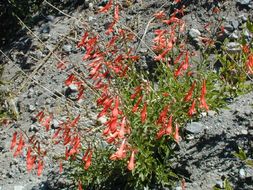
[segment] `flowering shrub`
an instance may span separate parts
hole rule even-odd
[[[78,115],[73,118],[61,122],[59,128],[55,130],[50,142],[45,142],[35,134],[30,137],[24,133],[14,133],[10,149],[15,149],[14,156],[20,155],[25,146],[26,150],[27,171],[31,171],[37,164],[37,174],[41,175],[44,163],[44,158],[50,145],[61,145],[65,150],[65,155],[59,159],[60,165],[59,173],[63,171],[63,160],[68,161],[70,170],[69,176],[77,182],[78,188],[89,187],[94,189],[121,186],[138,189],[147,186],[169,187],[173,186],[175,181],[180,179],[173,170],[171,166],[175,157],[175,152],[178,148],[178,144],[183,137],[181,133],[185,123],[198,117],[200,113],[219,107],[223,104],[224,98],[223,92],[216,88],[223,85],[221,78],[232,85],[229,90],[234,87],[230,79],[240,78],[243,71],[238,75],[229,75],[234,68],[224,66],[220,73],[215,73],[210,67],[209,63],[206,59],[194,63],[193,58],[198,55],[187,44],[187,39],[185,35],[185,23],[181,18],[184,13],[184,7],[177,9],[167,18],[166,14],[162,11],[154,14],[154,23],[160,28],[153,31],[154,37],[150,52],[154,54],[152,62],[144,62],[135,46],[136,36],[132,31],[120,27],[120,6],[114,0],[109,0],[107,4],[97,12],[105,14],[113,11],[113,18],[105,33],[106,39],[92,31],[85,31],[77,46],[85,50],[83,58],[84,65],[90,73],[85,79],[74,73],[69,75],[65,82],[66,86],[75,85],[78,90],[76,101],[84,98],[86,88],[91,88],[97,97],[96,101],[99,111],[97,118],[103,120],[102,127],[98,129],[102,136],[98,137],[98,132],[90,129],[83,129],[78,123],[82,115]],[[37,121],[46,131],[50,132],[52,119],[57,116],[42,110],[36,115]],[[246,62],[240,68],[247,68],[250,73],[252,69],[252,52],[247,57],[244,50],[240,56]],[[238,84],[242,83],[247,79],[245,74]],[[206,48],[211,48],[212,43],[206,43]],[[220,59],[224,60],[228,58],[220,55]],[[25,136],[29,141],[25,144]],[[184,180],[182,180],[182,188],[184,188]],[[146,69],[141,67],[146,64]],[[249,46],[248,51],[252,51]]]

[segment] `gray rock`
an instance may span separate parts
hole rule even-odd
[[[188,134],[186,136],[187,141],[188,140],[193,140],[194,139],[194,135]]]
[[[59,126],[60,122],[58,120],[54,119],[53,118],[52,124],[52,128],[55,129],[59,128]]]
[[[90,16],[88,17],[88,21],[93,21],[94,19],[94,17]]]
[[[238,29],[239,25],[239,22],[237,20],[233,20],[232,22],[231,20],[231,23],[233,27],[235,30]]]
[[[42,56],[44,56],[42,52],[38,50],[38,51],[33,52],[31,53],[35,58],[40,59],[44,57]]]
[[[36,107],[33,105],[29,105],[29,112],[32,112],[36,110]]]
[[[207,115],[207,113],[205,112],[201,112],[200,115],[202,117],[206,117]]]
[[[49,39],[50,35],[46,33],[42,33],[40,39],[43,41],[47,41]]]
[[[236,2],[242,5],[249,5],[250,4],[250,0],[237,0]]]
[[[214,117],[212,116],[214,116],[218,113],[217,112],[212,110],[210,110],[207,112],[208,116]]]
[[[72,50],[72,46],[68,44],[67,45],[63,45],[63,50],[66,52],[71,52]]]
[[[49,25],[44,25],[41,29],[41,31],[39,32],[44,33],[49,33],[50,31],[50,29]]]
[[[231,39],[236,40],[240,37],[235,33],[232,33],[229,37]]]
[[[250,39],[252,36],[249,32],[248,30],[245,30],[244,29],[243,34],[245,37]]]
[[[14,190],[24,190],[24,186],[18,185],[16,186],[14,186]]]
[[[240,43],[236,42],[229,42],[226,46],[226,50],[230,53],[237,53],[241,51]]]
[[[239,176],[241,179],[245,179],[246,175],[246,173],[244,169],[242,167],[239,171]]]
[[[73,92],[78,92],[78,86],[74,84],[70,84],[72,85],[69,85],[69,89]]]
[[[186,128],[185,128],[187,132],[195,134],[201,133],[204,129],[204,127],[201,123],[197,122],[192,122],[188,124],[187,124]]]
[[[246,169],[245,167],[245,175],[246,173],[245,177],[248,178],[253,178],[253,168],[249,166],[248,165]]]
[[[241,133],[244,135],[247,135],[248,133],[248,131],[244,129],[242,131],[241,129]]]
[[[53,15],[49,15],[47,16],[46,17],[47,21],[52,22],[54,21],[55,17]]]
[[[242,14],[242,15],[239,16],[239,18],[243,21],[241,22],[246,22],[248,20],[246,16]]]
[[[51,98],[47,98],[45,102],[47,105],[51,104],[52,102]]]
[[[194,39],[199,37],[201,34],[199,30],[193,28],[189,30],[189,36]]]
[[[219,180],[217,181],[216,182],[216,187],[221,188],[223,188],[223,181]]]
[[[234,30],[234,28],[231,24],[227,23],[225,24],[224,25],[224,29],[229,32],[233,32]]]
[[[37,125],[33,124],[32,124],[29,129],[29,132],[38,132],[39,131],[39,127]]]
[[[94,4],[90,2],[88,5],[89,9],[92,10],[93,10],[94,6]]]

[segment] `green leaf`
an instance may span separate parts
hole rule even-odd
[[[233,190],[233,189],[228,180],[226,179],[225,178],[224,185],[225,190]]]
[[[247,158],[247,156],[245,152],[240,148],[239,149],[239,153],[234,153],[234,156],[240,159],[240,160],[245,161]]]
[[[246,24],[248,30],[252,33],[253,33],[253,23],[252,23],[248,20]]]
[[[253,167],[253,160],[246,160],[246,164],[252,167]]]

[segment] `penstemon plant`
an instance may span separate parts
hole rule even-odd
[[[15,149],[14,156],[20,155],[25,146],[26,150],[27,171],[31,171],[37,163],[37,174],[41,175],[44,163],[44,158],[47,154],[48,147],[61,145],[65,151],[65,155],[59,158],[60,167],[59,172],[63,172],[63,161],[68,163],[69,175],[76,183],[79,190],[85,187],[92,189],[110,189],[110,187],[141,189],[145,187],[172,187],[176,181],[181,179],[172,168],[173,162],[178,145],[183,138],[181,132],[185,122],[198,118],[199,114],[222,105],[222,93],[215,87],[224,83],[219,82],[221,77],[228,72],[230,68],[223,70],[221,75],[210,69],[206,60],[197,63],[193,61],[194,56],[198,56],[187,44],[187,39],[185,35],[185,22],[181,18],[184,13],[184,6],[174,10],[167,19],[165,12],[161,11],[154,14],[154,23],[161,28],[153,30],[154,37],[150,50],[155,55],[152,62],[146,63],[148,70],[140,67],[143,63],[137,48],[135,48],[136,36],[131,30],[120,27],[120,7],[117,1],[109,0],[107,4],[97,12],[101,14],[113,13],[113,18],[104,34],[107,38],[103,38],[95,32],[85,31],[77,46],[85,50],[83,58],[84,64],[90,73],[84,80],[74,73],[70,74],[64,83],[66,86],[75,85],[78,90],[76,101],[84,98],[85,90],[88,84],[95,94],[98,111],[97,118],[102,121],[102,126],[98,130],[84,129],[77,124],[83,115],[78,115],[73,118],[62,121],[51,137],[51,141],[44,144],[34,135],[30,137],[25,133],[14,133],[10,149]],[[37,122],[49,132],[54,115],[41,110],[36,116]],[[247,58],[246,65],[248,72],[252,72],[252,53]],[[184,190],[184,182],[182,178],[182,187]],[[175,4],[181,2],[175,0]],[[29,140],[25,144],[25,138]]]

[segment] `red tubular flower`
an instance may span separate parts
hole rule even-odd
[[[134,91],[135,91],[134,94],[133,93],[130,97],[131,99],[135,99],[141,92],[141,86],[137,86]]]
[[[26,161],[27,171],[30,172],[33,168],[36,158],[36,156],[31,156],[31,155],[32,150],[30,146],[27,151]]]
[[[32,150],[30,146],[27,151],[26,161],[27,163],[27,168],[28,172],[31,171],[32,168],[30,164],[31,154],[31,152]]]
[[[87,157],[91,149],[89,148],[88,148],[85,153],[83,157],[82,156],[82,161],[85,162],[87,161]]]
[[[189,66],[189,53],[187,50],[185,57],[184,63],[182,67],[183,70],[187,70]]]
[[[76,78],[75,78],[74,74],[70,74],[72,75],[69,75],[67,79],[65,81],[65,85],[67,86],[71,85]]]
[[[63,165],[62,160],[60,160],[59,165],[59,173],[61,174],[63,171]]]
[[[117,130],[118,118],[116,117],[111,117],[109,121],[105,123],[107,124],[104,125],[108,126],[109,130],[113,133]]]
[[[156,58],[153,58],[157,61],[161,61],[159,60],[163,61],[165,57],[168,53],[173,47],[173,43],[170,41],[169,43],[168,41],[167,47],[162,53],[157,56],[154,57]]]
[[[126,117],[123,117],[121,124],[120,130],[118,136],[120,138],[124,138],[125,132],[125,131]]]
[[[181,182],[181,188],[182,190],[186,190],[186,183],[184,177]]]
[[[182,21],[181,24],[179,32],[182,33],[185,31],[185,25],[186,25],[184,21]]]
[[[185,6],[184,4],[181,9],[175,9],[175,11],[170,15],[173,17],[177,15],[177,14],[181,14],[181,16],[184,16]]]
[[[78,44],[77,46],[78,48],[84,46],[85,44],[85,42],[88,36],[88,32],[85,32],[81,40]]]
[[[191,107],[189,109],[188,114],[190,117],[194,115],[195,113],[196,115],[195,103],[196,105],[196,100],[193,100]]]
[[[138,109],[139,105],[142,100],[143,95],[142,97],[141,95],[134,106],[133,105],[132,112],[136,112]]]
[[[43,120],[44,116],[44,112],[42,111],[40,111],[36,116],[37,119],[38,117],[38,121],[41,122]]]
[[[196,85],[196,81],[194,81],[191,87],[184,98],[184,101],[187,102],[191,100],[194,89]]]
[[[83,98],[84,94],[84,87],[85,86],[81,85],[78,90],[79,91],[77,97],[77,101]]]
[[[180,52],[178,56],[176,58],[174,62],[174,64],[177,64],[181,58],[183,54],[183,52]]]
[[[99,118],[105,115],[106,115],[107,111],[111,108],[111,105],[113,101],[113,99],[109,99],[107,98],[103,103],[103,105],[104,109],[98,114],[97,118]]]
[[[109,42],[108,41],[107,48],[108,48],[112,47],[115,43],[119,37],[117,36],[113,36]]]
[[[80,114],[70,123],[69,127],[72,128],[70,127],[75,127],[80,119]]]
[[[118,136],[119,136],[119,132],[117,131],[113,133],[106,141],[106,142],[110,144],[115,141]]]
[[[117,117],[119,113],[119,98],[120,97],[116,96],[114,104],[114,107],[112,111],[112,115],[113,117]]]
[[[65,160],[68,160],[69,154],[68,156],[68,152],[69,152],[67,147],[65,147]]]
[[[176,4],[181,2],[181,0],[174,0],[175,5]]]
[[[117,153],[116,151],[113,155],[112,154],[110,158],[111,160],[124,159],[126,156],[125,150],[126,144],[126,140],[125,138],[122,142],[120,147],[117,151]]]
[[[99,70],[102,66],[102,64],[100,63],[96,65],[97,66],[92,67],[91,71],[89,73],[90,78],[94,78],[92,77],[99,72]]]
[[[156,138],[159,139],[164,135],[166,131],[164,130],[166,129],[162,128],[157,132],[157,134]]]
[[[205,95],[207,91],[206,90],[206,81],[204,80],[202,85],[201,94],[202,95],[204,96]]]
[[[206,102],[204,95],[201,95],[200,100],[200,108],[202,108],[206,109],[207,112],[209,110],[209,108]]]
[[[176,78],[181,75],[182,75],[182,70],[183,64],[181,63],[179,67],[175,70],[174,75],[175,79]]]
[[[87,169],[89,168],[91,164],[92,154],[93,153],[91,150],[87,158],[84,168],[85,170],[89,170]]]
[[[128,166],[127,167],[129,171],[130,169],[130,171],[134,169],[135,165],[134,159],[135,153],[135,151],[132,151],[129,162],[128,161]]]
[[[144,103],[143,110],[142,108],[141,115],[141,120],[143,124],[146,120],[147,118],[147,103]]]
[[[39,160],[38,165],[37,175],[40,176],[42,174],[43,168],[43,160]]]
[[[248,56],[248,60],[246,62],[246,67],[248,71],[249,74],[253,74],[253,53],[252,53]]]
[[[181,20],[176,17],[172,17],[168,20],[163,20],[162,22],[168,25],[169,25],[173,23],[179,23],[180,21]]]
[[[169,108],[169,106],[165,106],[161,112],[160,113],[159,117],[157,121],[157,124],[163,124],[165,122],[166,118]]]
[[[166,14],[165,15],[164,11],[160,11],[156,13],[153,15],[156,19],[161,19],[165,18]]]
[[[97,12],[101,13],[105,13],[111,8],[113,1],[112,0],[108,0],[110,1],[102,8]]]
[[[54,134],[52,138],[53,139],[57,138],[59,134],[62,129],[60,126]]]
[[[51,113],[50,116],[47,117],[41,125],[45,127],[47,132],[48,131],[49,131],[51,124],[52,118],[53,120],[53,116]]]
[[[174,138],[177,143],[179,142],[179,127],[177,123],[175,125]]]
[[[172,132],[172,122],[173,116],[171,115],[169,119],[168,123],[165,130],[165,134],[170,135]]]
[[[167,126],[164,121],[162,127],[159,131],[158,131],[156,135],[157,135],[157,139],[159,139],[164,135],[171,135],[172,131],[172,125],[173,115],[170,115],[169,121],[168,121]]]
[[[72,147],[68,153],[69,157],[70,156],[74,154],[77,153],[80,146],[80,137],[78,136],[76,136],[73,140],[71,144]]]
[[[118,22],[119,18],[119,7],[118,3],[115,7],[114,12],[114,21],[117,22]]]
[[[110,24],[107,29],[105,33],[107,35],[111,34],[113,31],[113,27],[115,26],[116,22],[115,21],[111,23]]]
[[[209,108],[207,104],[205,99],[205,95],[207,91],[206,90],[206,82],[204,79],[202,86],[200,100],[200,108],[205,108],[207,112],[208,109],[209,111]]]
[[[12,150],[16,145],[17,137],[17,133],[16,130],[13,134],[13,138],[12,139],[10,149]]]
[[[250,53],[250,50],[249,45],[245,44],[247,45],[243,45],[242,47],[242,51],[246,54]]]
[[[82,185],[82,183],[79,179],[78,184],[78,190],[83,190]]]
[[[25,144],[25,142],[24,142],[22,134],[20,134],[20,138],[19,141],[18,146],[14,154],[14,158],[15,157],[21,154],[22,151]]]
[[[71,140],[71,138],[68,132],[64,137],[64,146],[67,145]]]

